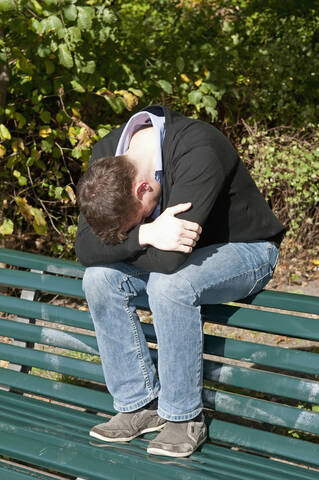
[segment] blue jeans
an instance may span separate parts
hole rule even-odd
[[[278,256],[278,250],[274,244],[266,241],[259,242],[215,244],[207,247],[195,250],[174,274],[146,273],[128,263],[121,263],[91,267],[87,268],[83,280],[83,286],[95,328],[106,384],[114,400],[114,408],[121,412],[131,412],[149,403],[158,396],[158,414],[165,419],[172,421],[190,420],[198,415],[202,409],[203,361],[203,334],[200,307],[204,303],[216,304],[237,300],[259,291],[265,286],[272,277]],[[132,299],[146,292],[148,296],[158,343],[158,376],[151,356]]]

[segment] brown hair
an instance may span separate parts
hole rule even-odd
[[[93,162],[79,180],[77,187],[77,200],[81,211],[94,232],[98,236],[108,243],[115,244],[123,242],[127,237],[125,231],[122,231],[132,218],[136,216],[141,206],[140,201],[133,195],[133,182],[136,177],[137,172],[135,166],[129,161],[125,155],[115,157],[107,157],[101,158]]]

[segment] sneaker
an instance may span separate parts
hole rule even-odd
[[[144,408],[133,412],[125,413],[118,413],[107,422],[95,426],[90,430],[90,435],[100,440],[111,442],[126,442],[131,440],[138,436],[148,432],[159,431],[162,429],[167,421],[159,416],[156,410]]]
[[[158,455],[163,455],[173,457],[186,457],[192,454],[207,438],[207,428],[204,419],[204,415],[200,413],[199,420],[195,419],[189,421],[177,422],[168,421],[159,435],[149,443],[147,450],[148,453]]]

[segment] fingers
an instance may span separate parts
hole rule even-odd
[[[169,214],[174,216],[178,214],[186,211],[190,209],[192,204],[189,202],[187,203],[181,204],[174,205],[176,206],[169,207],[165,210],[169,211]]]

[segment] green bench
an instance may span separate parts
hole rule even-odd
[[[258,341],[258,331],[301,339],[319,341],[319,298],[265,290],[254,297],[229,305],[203,305],[202,314],[206,332],[215,329],[215,334],[205,334],[204,372],[205,382],[203,397],[210,439],[189,458],[179,459],[149,455],[146,450],[148,440],[157,434],[151,433],[127,443],[112,444],[95,441],[89,435],[90,428],[114,414],[111,397],[106,391],[90,314],[83,309],[83,292],[80,284],[84,268],[77,263],[3,248],[0,252],[0,286],[0,327],[0,478],[5,480],[52,479],[52,474],[60,477],[91,480],[137,479],[284,480],[319,480],[319,407],[311,407],[319,404],[319,354],[297,348],[284,348],[279,344],[274,346],[225,336],[222,331],[228,326],[243,328]],[[156,338],[151,323],[144,322],[143,327],[156,361]],[[139,309],[148,310],[147,297],[135,300]]]

